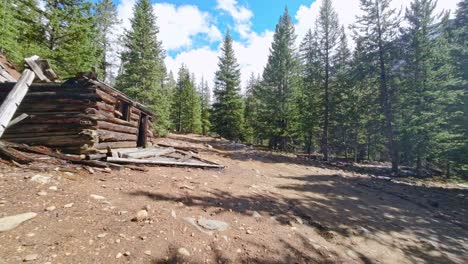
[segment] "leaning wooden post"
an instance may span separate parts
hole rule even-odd
[[[0,138],[8,126],[10,121],[14,115],[18,107],[25,96],[27,92],[35,77],[35,73],[29,69],[25,69],[22,74],[20,78],[16,84],[10,92],[0,107]]]

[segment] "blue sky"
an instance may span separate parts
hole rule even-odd
[[[172,0],[160,1],[152,0],[160,32],[159,37],[168,53],[165,62],[168,69],[176,73],[183,62],[196,75],[197,79],[205,78],[211,84],[217,67],[220,43],[225,32],[229,29],[234,39],[234,48],[241,68],[242,80],[244,85],[251,73],[260,75],[267,60],[275,26],[286,5],[295,24],[299,42],[302,38],[306,31],[314,25],[322,0],[180,0]],[[359,0],[333,0],[334,6],[338,14],[341,24],[347,26],[355,21],[355,16],[360,13]],[[117,36],[122,33],[123,28],[128,28],[133,6],[136,0],[115,0],[120,18],[124,23],[110,34]],[[459,0],[439,0],[437,11],[445,9],[454,10]],[[404,8],[412,1],[408,0],[392,0],[392,6],[396,8]],[[120,47],[116,47],[117,53]]]

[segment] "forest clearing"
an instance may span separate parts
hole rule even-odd
[[[226,0],[14,0],[0,0],[0,264],[21,263],[358,263],[468,263],[468,0],[282,0],[268,1]]]
[[[128,170],[93,174],[55,171],[37,172],[11,167],[0,170],[0,217],[26,212],[37,212],[37,216],[11,231],[0,233],[0,263],[18,263],[28,257],[35,257],[35,263],[305,263],[466,263],[468,259],[467,208],[468,189],[453,184],[425,182],[399,178],[395,182],[374,177],[387,174],[361,173],[351,167],[300,160],[290,155],[268,152],[217,139],[193,135],[187,136],[173,136],[162,140],[198,147],[202,157],[224,164],[225,170],[208,170],[184,168],[150,167],[148,173]],[[217,231],[195,226],[186,220],[199,218],[221,221],[229,225],[225,231]],[[33,180],[36,174],[47,178],[47,183],[39,183]],[[140,221],[131,221],[142,210],[148,211]]]

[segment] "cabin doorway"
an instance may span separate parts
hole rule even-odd
[[[142,113],[141,113],[139,122],[139,126],[137,143],[137,147],[141,147],[144,148],[147,146],[147,142],[148,124],[148,117],[146,114]]]

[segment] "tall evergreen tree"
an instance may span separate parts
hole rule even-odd
[[[43,56],[44,54],[44,36],[41,29],[42,25],[41,21],[42,15],[38,7],[38,2],[35,0],[23,0],[19,1],[0,1],[0,37],[0,53],[6,54],[10,60],[18,66],[22,66],[24,58],[35,54]]]
[[[406,155],[412,163],[416,159],[417,174],[421,176],[423,163],[430,157],[434,160],[440,158],[444,148],[444,142],[453,142],[453,135],[445,127],[451,112],[448,106],[454,105],[460,94],[448,86],[453,79],[453,69],[450,62],[448,42],[445,36],[443,25],[438,16],[434,12],[436,6],[433,0],[414,0],[406,12],[406,18],[409,24],[406,34],[408,41],[408,49],[406,57],[405,80],[405,86],[402,92],[403,107],[402,112],[403,119],[402,126],[402,137],[404,141]]]
[[[324,92],[323,107],[324,111],[323,116],[323,126],[322,135],[321,150],[324,156],[324,160],[328,160],[329,152],[329,137],[330,115],[330,85],[332,77],[333,58],[335,53],[339,38],[339,26],[338,17],[333,7],[331,0],[324,0],[320,8],[319,15],[317,22],[317,36],[319,39],[319,45],[321,65],[323,77],[323,86]]]
[[[312,151],[315,151],[316,142],[319,141],[322,122],[323,89],[321,89],[321,84],[322,80],[320,72],[320,66],[319,45],[316,31],[314,34],[309,28],[300,46],[300,56],[302,67],[302,81],[300,87],[300,93],[298,103],[298,107],[301,109],[300,114],[300,126],[306,151],[309,155]]]
[[[353,88],[350,76],[351,70],[350,64],[351,56],[351,52],[348,46],[347,38],[344,27],[342,27],[339,33],[339,37],[336,52],[333,58],[334,65],[333,66],[334,83],[332,84],[333,90],[331,93],[332,97],[330,100],[331,104],[331,131],[332,129],[331,137],[332,145],[336,152],[343,154],[347,157],[351,147],[353,146],[353,138],[352,124],[355,120],[352,114],[354,101],[353,93],[357,92]]]
[[[133,17],[131,20],[131,28],[125,31],[123,42],[124,50],[121,55],[122,63],[122,72],[117,78],[116,87],[121,90],[133,98],[141,102],[150,106],[154,111],[157,119],[156,126],[157,133],[161,135],[166,133],[170,123],[170,108],[171,104],[167,89],[164,85],[164,80],[166,76],[166,69],[164,63],[165,54],[161,43],[158,39],[159,30],[156,24],[156,18],[153,11],[153,8],[149,0],[138,0],[133,9]]]
[[[179,71],[176,89],[174,93],[172,112],[173,122],[176,131],[180,133],[201,133],[201,113],[200,98],[197,92],[191,75],[188,69],[183,64]]]
[[[211,124],[210,119],[211,105],[210,107],[211,101],[211,94],[210,89],[208,85],[208,83],[203,77],[200,83],[199,90],[201,102],[201,124],[202,128],[201,130],[203,135],[207,135],[207,134],[210,130]]]
[[[111,67],[115,66],[115,62],[112,61],[112,56],[115,51],[114,47],[116,43],[117,39],[115,35],[115,31],[116,27],[120,22],[117,16],[117,10],[115,5],[112,0],[99,0],[95,6],[95,11],[97,30],[97,36],[98,52],[101,56],[100,61],[98,65],[99,74],[101,75],[103,80],[109,83],[113,83],[115,76],[112,75]]]
[[[215,74],[215,80],[214,95],[215,99],[212,112],[212,123],[214,131],[223,137],[232,140],[239,140],[243,139],[243,110],[242,99],[240,93],[240,70],[233,48],[233,41],[228,31],[227,32],[223,43],[221,56],[219,57],[218,70]]]
[[[44,35],[46,38],[46,43],[47,52],[45,56],[50,60],[53,65],[55,71],[63,78],[75,76],[77,72],[88,71],[97,64],[98,57],[100,57],[95,41],[97,34],[97,30],[95,26],[95,18],[92,14],[92,4],[83,0],[45,0],[45,9],[44,14],[46,23],[44,25]]]
[[[284,12],[276,26],[268,61],[263,73],[263,81],[261,89],[259,89],[261,110],[259,117],[269,141],[269,146],[274,149],[287,150],[296,138],[295,132],[298,130],[298,115],[296,105],[298,91],[299,73],[299,61],[295,49],[295,41],[296,37],[293,23],[286,7]]]
[[[392,171],[397,174],[398,170],[399,157],[395,132],[394,114],[394,105],[396,93],[392,88],[392,75],[391,70],[394,64],[392,54],[392,46],[395,42],[398,36],[400,20],[399,15],[395,10],[390,7],[391,0],[361,0],[360,5],[363,15],[357,17],[357,21],[354,27],[356,38],[364,47],[367,52],[367,56],[371,59],[370,63],[376,67],[373,70],[379,87],[380,103],[381,112],[383,116],[383,128],[384,134],[387,140],[387,147],[392,164]],[[367,77],[372,79],[372,76]]]
[[[258,144],[261,137],[261,131],[258,125],[259,102],[258,95],[258,90],[261,83],[260,77],[256,77],[253,72],[249,79],[246,87],[244,109],[244,118],[245,122],[244,133],[245,141],[251,144]]]

